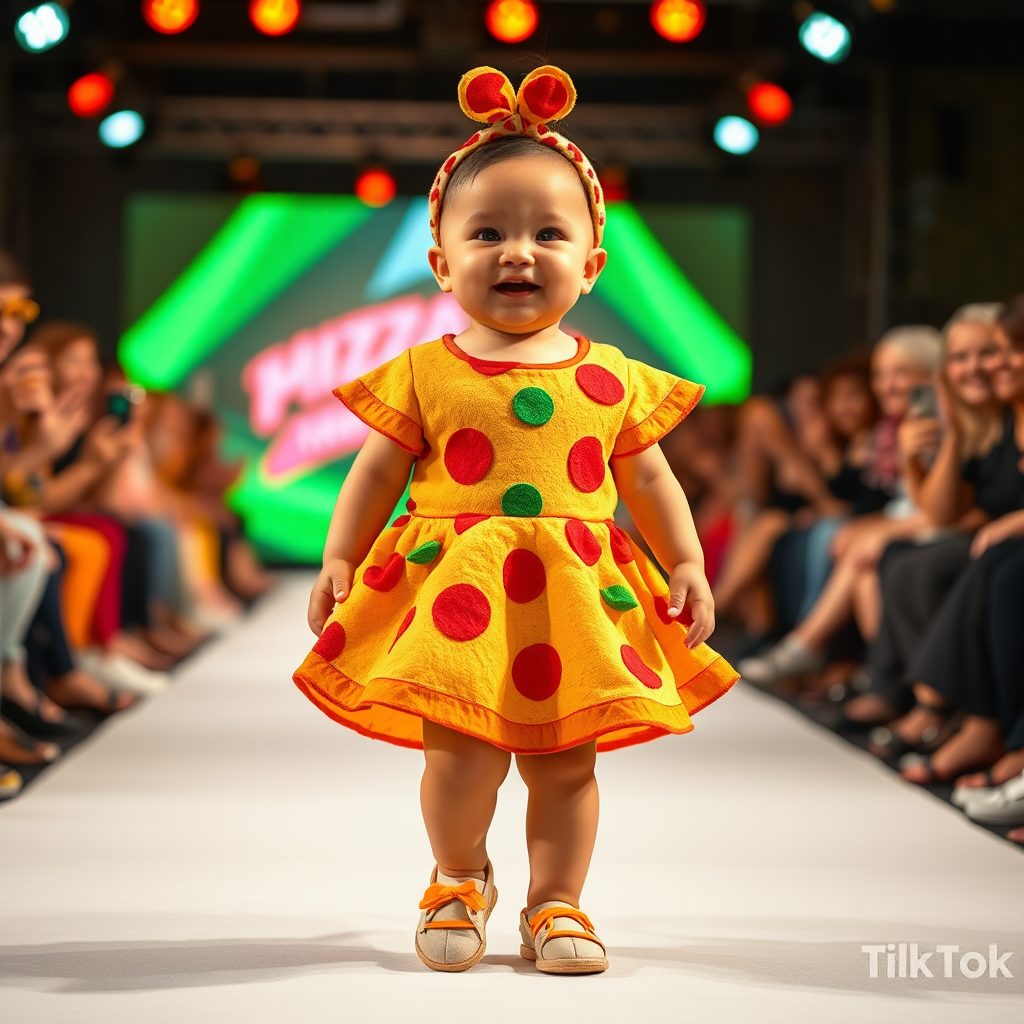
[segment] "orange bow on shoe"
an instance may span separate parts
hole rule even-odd
[[[471,911],[479,911],[485,908],[486,902],[484,896],[477,890],[473,880],[468,880],[457,886],[449,886],[434,882],[426,889],[423,899],[419,904],[419,908],[428,912],[440,909],[444,905],[458,899],[463,904]]]

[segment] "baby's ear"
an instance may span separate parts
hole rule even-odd
[[[443,247],[436,245],[428,249],[428,262],[440,288],[444,292],[451,292],[452,288],[447,261]]]
[[[595,247],[590,251],[584,268],[583,283],[581,290],[582,294],[590,294],[600,274],[603,270],[607,261],[607,252],[603,248]]]

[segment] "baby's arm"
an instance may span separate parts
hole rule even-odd
[[[704,573],[704,557],[685,494],[671,470],[659,445],[654,444],[637,454],[613,459],[611,465],[618,492],[658,561],[670,575],[669,615],[677,617],[688,604],[693,620],[685,642],[691,649],[709,638],[714,628],[714,604],[710,588]]]
[[[334,509],[325,546],[322,569],[313,588],[308,608],[308,623],[318,637],[336,602],[343,602],[349,594],[355,569],[363,560],[388,520],[407,483],[415,456],[376,430],[371,430],[345,478]]]

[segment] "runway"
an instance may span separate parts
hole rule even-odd
[[[465,975],[437,975],[421,965],[411,948],[418,903],[433,863],[417,809],[421,754],[364,739],[320,715],[289,681],[311,640],[303,614],[312,576],[290,573],[241,625],[183,666],[171,691],[101,729],[0,814],[0,1017],[10,1024],[273,1022],[621,1022],[984,1022],[1019,1021],[1024,998],[1024,855],[783,705],[741,684],[696,717],[696,731],[601,756],[602,824],[583,905],[610,946],[611,970],[596,978],[542,976],[518,956],[517,918],[525,892],[524,789],[513,771],[503,790],[489,845],[501,897],[490,923],[485,960]],[[862,944],[958,945],[946,979],[941,952],[928,960],[934,978],[886,977],[885,956],[874,979]],[[964,977],[959,956],[973,950],[987,957],[993,943],[1012,977]]]

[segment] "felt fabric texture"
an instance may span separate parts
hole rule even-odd
[[[388,436],[403,423],[405,447],[419,449],[410,486],[410,511],[381,533],[354,578],[351,594],[332,613],[323,635],[295,673],[295,682],[327,715],[363,734],[410,747],[421,747],[424,717],[519,754],[563,750],[595,738],[603,751],[692,729],[691,715],[730,689],[737,673],[707,645],[686,649],[686,624],[666,616],[668,587],[659,571],[611,520],[618,499],[607,463],[619,445],[631,451],[654,443],[694,406],[703,388],[625,357],[618,349],[579,338],[576,356],[556,364],[512,364],[496,375],[480,369],[449,337],[417,346],[334,393]],[[444,455],[453,436],[468,429],[483,435],[493,456],[482,476],[472,485],[456,480]],[[582,491],[571,478],[569,453],[582,437],[599,446],[602,474],[596,489]],[[527,388],[542,389],[551,399],[554,414],[543,424],[526,423],[514,412],[513,398]],[[581,365],[603,370],[582,378],[605,380],[602,398],[615,398],[612,377],[623,387],[618,402],[599,401],[578,382]],[[520,498],[509,506],[510,493],[538,499],[536,511]],[[409,556],[438,546],[429,562]]]
[[[440,244],[440,213],[444,195],[453,171],[463,159],[479,147],[511,135],[523,135],[549,146],[564,157],[578,173],[588,198],[596,247],[601,245],[606,218],[603,192],[597,175],[585,154],[574,144],[548,126],[548,122],[562,119],[572,111],[576,98],[576,90],[568,74],[556,66],[544,65],[533,70],[524,79],[517,94],[504,73],[488,66],[477,67],[467,72],[460,81],[458,91],[460,107],[467,117],[485,124],[486,128],[475,132],[450,155],[438,170],[428,195],[430,226],[435,243]],[[498,363],[481,372],[499,374],[506,371]]]

